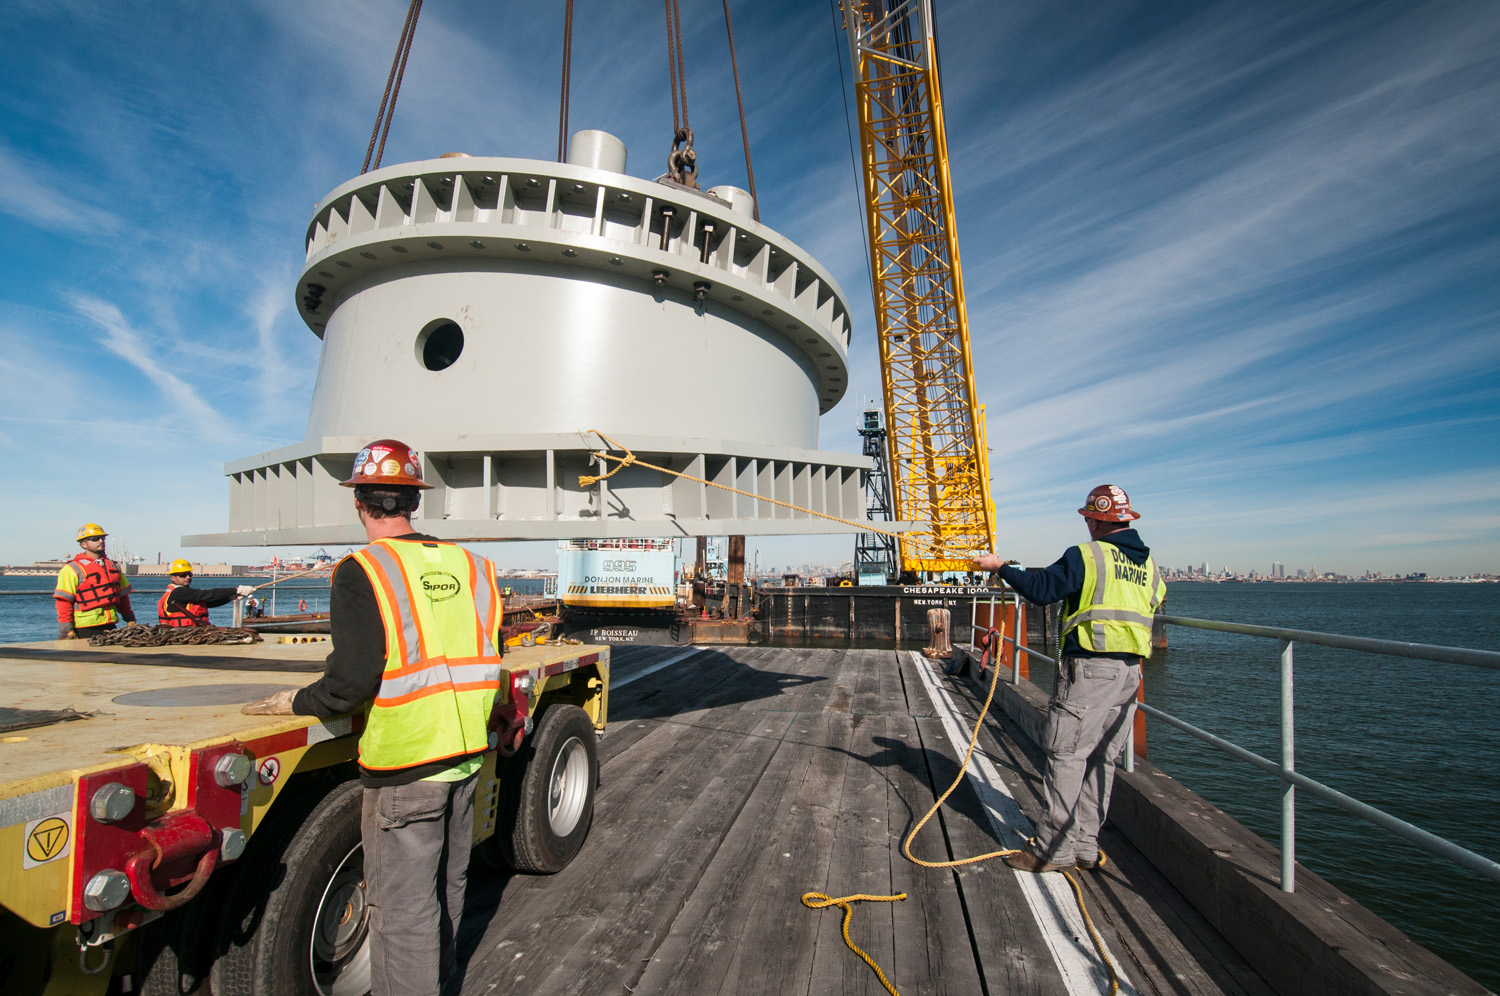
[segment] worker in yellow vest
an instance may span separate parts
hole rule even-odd
[[[1129,523],[1139,518],[1124,490],[1112,484],[1093,488],[1079,512],[1085,518],[1091,542],[1069,548],[1056,562],[1044,569],[1019,569],[990,554],[974,559],[974,568],[995,572],[1020,595],[1038,606],[1064,601],[1063,646],[1043,741],[1048,763],[1043,785],[1046,809],[1028,846],[1005,859],[1014,869],[1035,872],[1101,868],[1106,860],[1098,845],[1098,834],[1109,805],[1115,762],[1123,750],[1135,715],[1143,659],[1150,656],[1153,614],[1167,594],[1147,547]]]
[[[457,965],[454,940],[463,905],[472,835],[474,789],[483,754],[495,744],[488,726],[501,679],[500,634],[502,607],[491,562],[416,531],[410,521],[425,488],[419,455],[404,444],[387,438],[363,448],[345,485],[354,489],[355,509],[370,543],[338,564],[331,580],[330,621],[333,647],[323,677],[302,690],[286,690],[242,707],[247,714],[332,716],[369,709],[359,746],[359,768],[364,790],[362,827],[364,874],[371,938],[371,991],[374,996],[437,996]]]
[[[137,626],[129,595],[130,582],[120,565],[106,556],[106,533],[97,523],[88,523],[79,528],[76,536],[81,552],[68,561],[59,571],[53,596],[56,602],[59,639],[83,638],[116,628],[117,620],[125,619],[127,628]]]

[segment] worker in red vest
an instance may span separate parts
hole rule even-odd
[[[179,557],[170,564],[170,584],[157,603],[158,625],[181,628],[211,626],[208,609],[228,603],[237,597],[249,596],[255,589],[250,585],[209,589],[192,588],[193,570],[191,563]]]
[[[97,523],[88,523],[79,528],[76,538],[82,550],[59,570],[54,593],[57,613],[59,639],[83,638],[116,628],[117,620],[124,618],[127,628],[137,626],[128,591],[130,584],[119,564],[105,557],[106,533]]]

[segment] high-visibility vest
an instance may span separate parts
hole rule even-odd
[[[352,555],[371,580],[386,635],[386,665],[359,744],[360,764],[370,770],[397,770],[481,753],[489,747],[489,723],[502,678],[499,633],[503,613],[491,563],[454,544],[433,541],[380,539]]]
[[[83,627],[109,624],[116,621],[117,615],[115,608],[122,589],[122,575],[118,565],[113,561],[103,557],[96,559],[79,554],[65,564],[62,571],[71,572],[74,577],[73,591],[69,591],[59,585],[53,596],[72,602],[74,625]]]
[[[157,604],[158,625],[183,628],[210,625],[208,607],[193,603],[185,603],[181,612],[169,608],[169,599],[175,588],[187,586],[170,584]]]
[[[1075,611],[1063,619],[1063,635],[1075,631],[1080,649],[1096,653],[1119,653],[1148,657],[1151,653],[1151,632],[1155,609],[1165,598],[1165,586],[1150,556],[1141,564],[1136,564],[1118,547],[1104,540],[1078,546],[1083,561],[1085,577]]]

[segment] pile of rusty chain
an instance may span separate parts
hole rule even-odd
[[[156,647],[174,645],[252,644],[261,642],[261,635],[254,630],[246,628],[196,627],[172,627],[159,625],[152,627],[137,627],[108,631],[89,637],[89,645],[93,647],[115,646],[128,647]]]

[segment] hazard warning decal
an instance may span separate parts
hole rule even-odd
[[[33,868],[63,858],[71,853],[72,838],[71,813],[63,813],[28,822],[25,827],[25,846],[22,859],[23,868]]]

